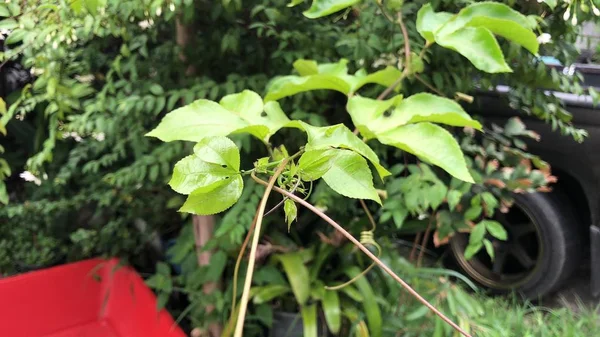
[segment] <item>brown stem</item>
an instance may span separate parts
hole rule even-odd
[[[361,199],[359,199],[360,202],[362,207],[364,210],[372,226],[372,230],[373,232],[376,228],[376,223],[374,219],[365,202]]]
[[[282,173],[290,159],[291,158],[285,158],[277,168],[267,184],[265,181],[266,188],[264,193],[256,215],[255,228],[249,258],[247,270],[242,297],[240,301],[240,308],[238,314],[234,336],[235,337],[242,337],[243,335],[244,319],[246,314],[253,274],[256,257],[256,253],[260,237],[260,232],[263,218],[269,195],[275,184],[278,176]],[[254,170],[252,173],[252,177],[256,179]]]
[[[421,247],[417,261],[417,267],[419,267],[422,265],[422,261],[431,232],[431,229],[433,217],[432,215],[429,222],[425,232],[423,236],[423,239],[421,243]]]
[[[428,88],[437,94],[441,96],[447,96],[432,85],[426,81],[421,77],[417,74],[414,74],[414,77],[418,80]]]
[[[410,255],[409,256],[409,260],[410,262],[414,262],[417,249],[421,240],[422,232],[418,232],[414,240]]]
[[[404,41],[405,64],[405,69],[410,69],[411,65],[411,53],[410,42],[407,29],[403,21],[402,15],[401,11],[398,15],[397,21],[400,26],[403,35]]]
[[[420,302],[427,307],[439,317],[461,334],[466,337],[472,337],[471,335],[447,317],[424,298],[401,278],[397,275],[386,265],[355,238],[342,227],[324,213],[312,205],[301,198],[283,189],[276,187],[272,187],[275,191],[284,195],[307,208],[320,217],[340,232],[380,267],[403,287]],[[258,178],[252,173],[252,178],[261,185],[268,187],[272,185]]]
[[[407,76],[408,72],[406,66],[400,77],[391,85],[384,90],[377,98],[377,100],[382,100],[386,98],[404,79]]]

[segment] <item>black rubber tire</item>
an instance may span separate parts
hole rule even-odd
[[[528,299],[535,301],[558,289],[580,264],[583,250],[582,242],[583,228],[566,196],[559,192],[546,193],[520,194],[515,195],[515,207],[520,207],[533,222],[537,224],[539,236],[544,248],[542,254],[537,258],[538,267],[528,277],[526,281],[513,290]],[[476,278],[459,265],[455,249],[451,249],[450,255],[455,265],[477,283]],[[510,290],[489,288],[491,292],[500,294],[509,292]]]

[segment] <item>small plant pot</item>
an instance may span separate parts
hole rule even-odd
[[[273,315],[273,324],[271,330],[270,337],[304,337],[302,317],[300,313],[295,313],[281,312],[275,311]],[[322,324],[321,319],[318,319],[318,337],[324,337],[328,335]]]

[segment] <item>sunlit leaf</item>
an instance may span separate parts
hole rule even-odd
[[[279,77],[270,82],[268,86],[268,92],[264,101],[270,101],[293,95],[299,93],[314,90],[332,90],[340,92],[347,95],[355,92],[365,85],[371,83],[378,84],[386,87],[392,84],[401,76],[401,72],[396,68],[388,66],[384,69],[368,75],[364,69],[359,70],[353,75],[348,74],[347,60],[343,59],[336,63],[317,64],[315,61],[302,59],[295,62],[294,67],[300,75],[292,75]]]
[[[462,193],[460,191],[456,190],[450,190],[447,195],[447,200],[450,211],[454,210],[460,201],[462,197]]]
[[[378,138],[383,144],[394,146],[413,154],[430,163],[438,166],[457,178],[467,182],[473,182],[465,161],[464,156],[458,144],[452,135],[448,131],[441,127],[430,123],[417,123],[399,127],[381,134]]]
[[[239,150],[233,141],[226,137],[211,137],[202,139],[199,143],[194,146],[194,153],[197,157],[206,162],[220,165],[226,168],[232,169],[235,172],[239,171],[240,167],[240,157]]]
[[[376,190],[373,185],[373,180],[371,172],[365,159],[355,152],[347,150],[336,150],[337,154],[331,160],[331,168],[323,175],[323,179],[327,184],[331,188],[338,193],[347,197],[361,199],[368,199],[373,200],[381,204],[381,200]]]
[[[307,10],[302,13],[307,17],[313,19],[323,17],[337,12],[341,10],[351,6],[361,1],[359,0],[313,0],[311,7]]]
[[[146,135],[155,137],[167,142],[176,140],[199,141],[205,137],[218,136],[224,136],[234,133],[249,133],[267,143],[269,137],[289,121],[277,102],[270,102],[263,105],[262,100],[259,95],[246,89],[241,93],[225,96],[219,104],[209,100],[202,99],[168,113],[156,128]]]
[[[477,129],[481,129],[480,123],[472,119],[459,104],[452,100],[428,93],[419,93],[404,99],[398,96],[388,100],[382,101],[356,96],[349,99],[347,109],[356,126],[367,139],[376,137],[380,134],[403,125],[421,122],[429,122],[445,124],[453,126],[468,126]]]
[[[336,155],[336,151],[332,149],[327,149],[323,150],[313,150],[303,153],[298,162],[300,177],[306,181],[313,181],[320,178],[330,169],[332,164],[331,159]]]
[[[339,148],[351,150],[359,154],[369,160],[375,167],[380,177],[383,178],[391,174],[379,163],[379,159],[373,150],[359,138],[350,131],[347,127],[342,124],[324,127],[315,127],[301,121],[292,121],[285,126],[301,129],[306,132],[308,137],[308,141],[305,149],[306,151],[317,150],[324,150],[334,148]]]
[[[430,3],[426,3],[428,4],[423,5],[419,11],[418,10],[416,25],[417,30],[425,40],[429,43],[435,42],[435,34],[440,27],[450,20],[453,16],[453,14],[445,12],[434,12],[432,7]]]
[[[436,42],[442,46],[455,51],[467,58],[477,69],[490,73],[499,73],[512,71],[506,62],[501,49],[491,31],[486,28],[480,27],[466,27],[458,30],[453,33],[436,37]]]
[[[169,183],[172,189],[181,194],[189,194],[199,189],[202,191],[207,192],[218,187],[228,179],[230,179],[238,175],[237,171],[230,168],[224,168],[220,165],[205,162],[195,155],[191,155],[184,158],[176,163],[172,177]]]
[[[210,215],[219,213],[231,207],[241,196],[243,189],[243,180],[240,175],[236,175],[217,184],[216,187],[208,191],[206,191],[201,188],[196,190],[190,194],[185,202],[180,209],[180,211],[200,215]]]
[[[486,232],[486,227],[484,223],[480,223],[473,227],[472,229],[469,238],[469,243],[474,245],[482,242],[485,236]]]

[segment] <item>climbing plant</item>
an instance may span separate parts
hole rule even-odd
[[[266,187],[253,224],[253,236],[244,286],[236,322],[235,336],[242,336],[263,216],[271,190],[282,195],[288,226],[296,219],[298,205],[308,208],[329,223],[428,307],[466,337],[469,333],[451,321],[419,295],[351,234],[321,211],[304,200],[310,193],[310,185],[321,179],[332,189],[343,196],[383,203],[374,181],[383,180],[392,173],[381,164],[376,152],[369,146],[369,140],[413,154],[418,158],[441,168],[457,179],[469,183],[474,182],[460,147],[456,140],[444,126],[465,127],[482,130],[481,124],[464,111],[456,101],[431,93],[416,93],[407,97],[396,94],[401,85],[424,70],[427,49],[434,44],[455,51],[470,61],[476,69],[490,73],[503,73],[512,71],[497,41],[498,35],[536,54],[539,47],[534,30],[538,27],[535,18],[525,16],[502,4],[487,2],[468,5],[457,13],[435,12],[430,4],[422,6],[417,15],[416,27],[423,40],[419,53],[412,52],[400,2],[378,3],[382,12],[391,23],[400,27],[405,40],[401,64],[370,73],[363,69],[350,73],[345,59],[334,63],[321,63],[303,58],[293,63],[296,74],[275,78],[269,83],[265,97],[249,90],[225,96],[218,102],[202,99],[168,113],[157,127],[146,135],[166,141],[195,141],[194,152],[177,163],[169,184],[177,192],[188,196],[179,211],[203,215],[210,215],[224,211],[234,205],[243,193],[245,175],[250,175],[254,181]],[[333,90],[347,96],[346,109],[355,127],[355,132],[343,124],[315,126],[299,120],[290,120],[278,101],[287,97],[314,90]],[[267,148],[269,156],[255,159],[254,167],[241,168],[239,148],[226,136],[246,132],[261,141]],[[309,9],[303,12],[306,17],[314,19],[327,16],[354,5],[357,1],[314,1]],[[283,144],[273,144],[270,137],[289,128],[306,134],[307,141],[297,149],[289,149]],[[376,99],[361,94],[361,89],[368,85],[377,85],[384,88]],[[303,320],[315,321],[314,303],[301,306]],[[305,323],[305,336],[316,336],[316,326]],[[492,233],[502,230],[490,225],[486,229]],[[459,99],[467,95],[457,93]],[[372,170],[378,179],[374,180]]]

